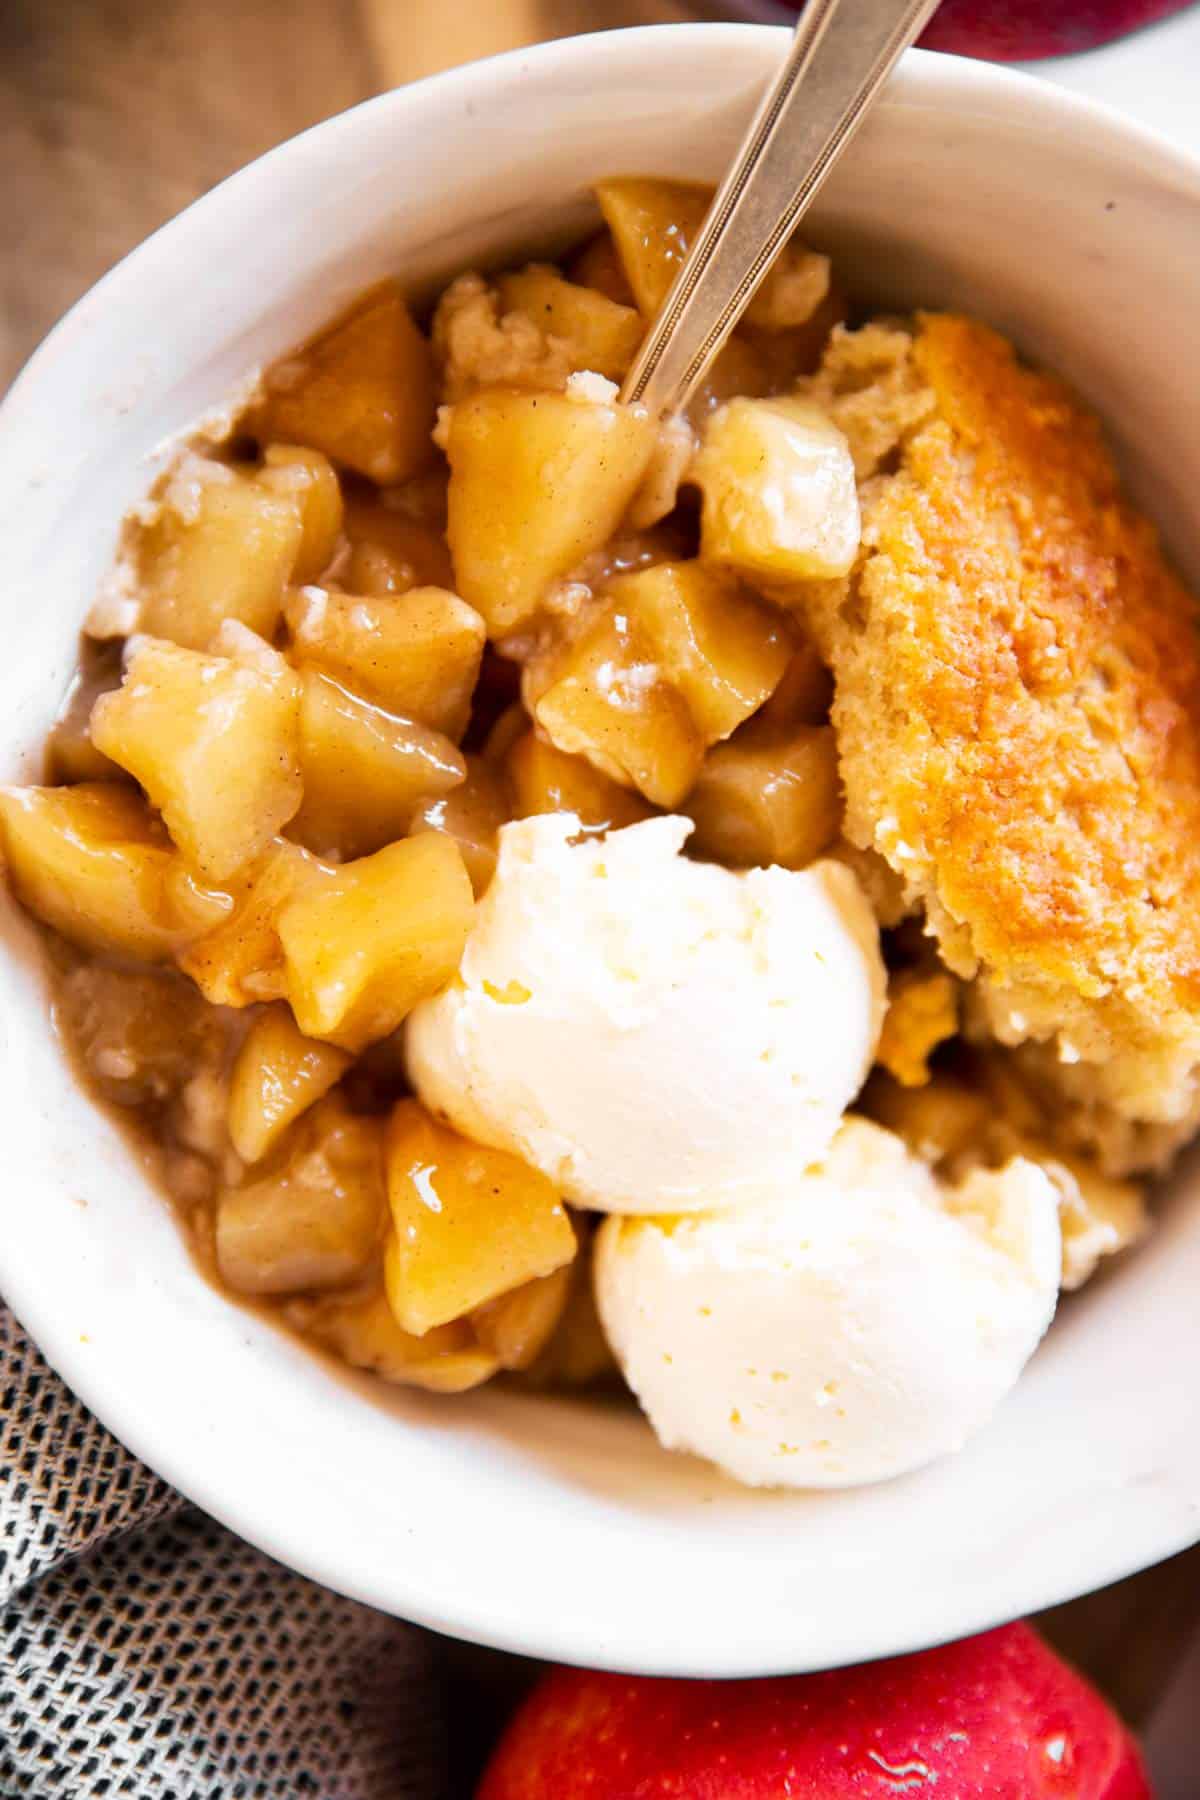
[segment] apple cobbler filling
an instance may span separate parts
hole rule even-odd
[[[95,1092],[136,1124],[206,1271],[339,1358],[391,1381],[455,1393],[507,1370],[573,1386],[614,1372],[588,1273],[594,1218],[551,1174],[507,1148],[460,1133],[412,1092],[402,1027],[417,1006],[453,988],[506,824],[569,813],[584,840],[675,812],[693,823],[688,856],[738,871],[843,866],[883,928],[889,1004],[861,1108],[949,1184],[1019,1153],[1050,1173],[1059,1190],[1067,1285],[1142,1230],[1140,1193],[1076,1148],[1050,1149],[1046,1121],[993,1041],[969,1042],[971,969],[939,954],[901,864],[860,831],[848,838],[832,663],[858,600],[836,598],[858,566],[875,491],[931,404],[887,325],[850,333],[827,259],[797,244],[787,248],[683,417],[662,425],[615,393],[708,205],[706,189],[632,179],[600,185],[604,229],[566,261],[458,277],[421,323],[389,282],[267,372],[225,442],[192,441],[125,525],[119,564],[89,618],[77,682],[46,746],[46,784],[0,794],[0,825],[10,886],[47,933],[59,1028]],[[519,1007],[527,990],[513,980],[489,999]]]

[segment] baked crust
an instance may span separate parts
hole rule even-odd
[[[802,603],[836,678],[833,715],[847,797],[847,837],[882,854],[926,911],[948,965],[974,982],[974,1027],[1004,1042],[1054,1039],[1061,1062],[1093,1065],[1098,1098],[1128,1118],[1169,1121],[1190,1111],[1200,1053],[1200,655],[1196,603],[1165,559],[1153,527],[1127,503],[1099,424],[1059,379],[1024,367],[997,333],[960,317],[922,314],[912,329],[882,326],[837,333],[811,389],[848,431],[859,464],[864,516],[863,551],[849,580],[811,586]]]

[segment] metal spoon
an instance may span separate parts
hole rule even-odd
[[[722,347],[770,267],[863,120],[903,50],[914,42],[939,0],[807,0],[789,54],[764,99],[623,385],[621,400],[641,404],[660,415],[679,411]]]

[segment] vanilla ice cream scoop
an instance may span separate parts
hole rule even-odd
[[[691,821],[665,816],[578,842],[579,820],[556,813],[509,824],[501,832],[497,872],[481,905],[455,982],[411,1013],[406,1030],[409,1073],[422,1100],[469,1137],[516,1153],[548,1175],[578,1205],[620,1212],[679,1212],[767,1195],[824,1152],[869,1068],[880,1031],[886,986],[874,916],[852,872],[828,861],[796,873],[773,867],[736,873],[681,857]]]
[[[1031,1162],[1016,1158],[1000,1170],[977,1170],[955,1189],[944,1188],[892,1133],[853,1117],[847,1120],[821,1165],[797,1176],[772,1199],[721,1213],[657,1219],[609,1219],[596,1238],[595,1279],[598,1310],[614,1352],[663,1445],[709,1458],[745,1484],[835,1488],[877,1481],[912,1470],[958,1447],[985,1422],[1016,1380],[1052,1318],[1057,1298],[1061,1250],[1056,1193],[1048,1177]]]

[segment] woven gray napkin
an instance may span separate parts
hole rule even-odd
[[[0,1800],[428,1800],[443,1800],[445,1725],[430,1640],[417,1630],[333,1594],[278,1565],[197,1511],[121,1446],[55,1376],[11,1314],[0,1303]]]

